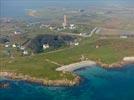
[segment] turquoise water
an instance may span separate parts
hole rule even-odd
[[[0,81],[7,81],[10,83],[10,87],[6,89],[0,89],[0,100],[29,100],[27,99],[34,100],[134,100],[134,65],[127,65],[120,69],[113,69],[107,70],[97,66],[90,67],[85,69],[79,70],[74,73],[76,73],[83,77],[83,80],[79,86],[71,87],[50,87],[42,86],[38,84],[33,84],[22,81],[2,80]]]

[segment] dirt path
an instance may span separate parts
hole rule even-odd
[[[47,59],[46,60],[46,61],[59,66],[64,66],[54,61]]]

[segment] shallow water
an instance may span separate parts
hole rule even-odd
[[[97,66],[90,67],[85,69],[76,71],[76,73],[80,75],[83,79],[82,83],[78,86],[72,87],[47,87],[36,84],[33,84],[22,81],[15,81],[11,80],[1,79],[1,81],[7,81],[10,83],[10,87],[6,89],[0,89],[0,100],[28,100],[26,99],[35,100],[134,100],[134,65],[128,65],[120,69],[113,69],[107,70]]]

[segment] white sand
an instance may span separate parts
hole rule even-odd
[[[124,61],[130,62],[134,62],[134,57],[124,57],[123,60]]]
[[[89,61],[84,61],[80,62],[67,65],[57,68],[56,71],[67,71],[71,72],[75,70],[80,69],[86,67],[92,66],[96,65],[96,62],[88,60]]]

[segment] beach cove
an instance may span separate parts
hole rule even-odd
[[[0,89],[0,96],[1,100],[8,100],[10,97],[10,100],[22,100],[30,98],[32,100],[43,99],[56,100],[60,99],[61,100],[67,100],[68,97],[71,100],[90,100],[88,99],[95,100],[117,100],[121,99],[122,100],[133,100],[134,98],[133,94],[134,90],[134,79],[133,77],[134,65],[127,65],[120,68],[106,69],[99,66],[86,67],[85,69],[75,71],[76,74],[80,75],[83,79],[80,85],[72,87],[51,87],[39,85],[40,84],[31,83],[23,81],[10,80],[6,79],[2,79],[1,81],[4,81],[9,82],[10,86],[9,88],[4,89]],[[17,97],[14,97],[14,95],[17,95]],[[31,98],[30,96],[31,94]]]
[[[66,79],[59,79],[51,80],[46,78],[42,78],[32,77],[28,75],[25,75],[21,73],[17,73],[12,71],[7,72],[9,71],[1,71],[0,73],[0,77],[5,77],[9,79],[18,80],[26,81],[29,82],[36,83],[47,86],[72,86],[79,85],[82,79],[79,75],[75,74],[73,74],[74,72],[74,71],[86,68],[87,67],[97,66],[97,65],[107,69],[115,68],[119,68],[124,66],[128,64],[134,64],[133,57],[124,57],[122,61],[117,63],[109,64],[104,64],[100,62],[90,61],[92,60],[82,61],[75,63],[67,65],[66,65],[56,68],[56,71],[62,72],[63,73],[70,72],[74,75],[75,78],[73,80],[69,80],[65,78]]]

